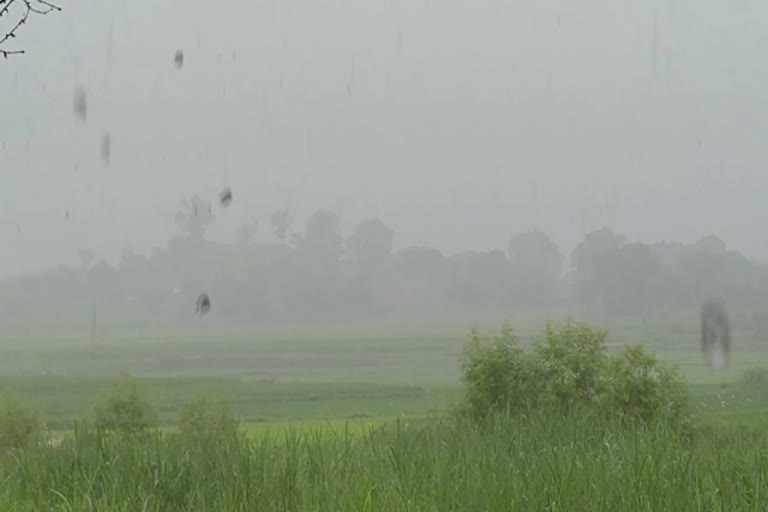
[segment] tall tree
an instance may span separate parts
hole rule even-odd
[[[391,257],[391,249],[394,236],[394,230],[390,228],[378,219],[369,219],[360,223],[355,229],[354,233],[347,241],[346,246],[349,251],[357,261],[362,271],[368,272],[384,264]]]
[[[625,241],[624,236],[613,232],[610,228],[605,227],[591,232],[585,236],[584,240],[580,242],[572,252],[570,257],[571,263],[578,273],[585,275],[590,275],[593,269],[600,264],[600,259],[608,255],[614,254],[624,245]]]
[[[302,252],[321,265],[325,265],[338,262],[341,256],[342,250],[342,238],[340,232],[339,220],[335,213],[329,210],[319,210],[311,216],[306,225],[305,233],[300,242],[300,248]]]

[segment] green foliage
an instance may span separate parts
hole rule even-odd
[[[529,371],[531,366],[527,361],[527,356],[518,345],[518,340],[509,324],[505,322],[499,335],[491,337],[481,334],[478,328],[472,328],[461,362],[462,380],[466,386],[468,414],[481,419],[491,412],[508,408],[514,410],[526,407],[530,389],[530,378]]]
[[[22,408],[18,402],[9,398],[6,402],[5,410],[0,418],[0,450],[17,449],[28,447],[40,442],[43,434],[37,415]]]
[[[535,409],[563,413],[583,409],[622,420],[686,422],[689,417],[687,385],[675,369],[662,367],[656,358],[637,346],[628,347],[621,353],[611,356],[605,352],[606,331],[570,321],[559,327],[549,322],[545,327],[543,338],[535,342],[529,354],[520,349],[508,323],[504,325],[499,336],[487,338],[474,329],[465,350],[461,367],[466,388],[465,409],[473,419],[482,420],[491,415],[519,412],[523,404],[529,410]]]
[[[137,385],[132,380],[126,380],[118,385],[118,389],[103,408],[97,409],[96,414],[96,429],[126,435],[137,435],[144,434],[155,423],[153,414],[150,407],[140,395]]]
[[[576,405],[597,403],[605,388],[608,357],[604,352],[606,332],[573,322],[569,322],[559,327],[549,322],[545,326],[543,342],[536,343],[533,348],[534,357],[530,359],[536,391],[542,404],[560,409],[564,409]]]
[[[623,352],[611,357],[607,370],[607,385],[605,389],[605,401],[609,411],[618,413],[620,417],[638,418],[644,421],[651,421],[661,416],[675,423],[685,422],[688,418],[688,389],[686,383],[679,375],[677,369],[660,365],[654,355],[646,353],[639,345],[625,347]]]

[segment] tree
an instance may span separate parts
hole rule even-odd
[[[8,49],[4,48],[8,41],[17,37],[17,33],[28,21],[31,15],[45,15],[55,10],[61,11],[60,7],[45,0],[0,0],[0,19],[7,17],[13,20],[10,30],[0,37],[0,55],[7,59],[9,55],[24,54],[26,50],[20,49]]]
[[[198,195],[195,195],[190,198],[182,200],[180,204],[181,210],[175,215],[175,221],[178,227],[186,234],[190,237],[196,239],[203,239],[205,231],[205,226],[214,222],[216,218],[212,211],[211,204]]]
[[[391,248],[394,236],[394,231],[378,219],[369,219],[360,223],[356,228],[353,234],[347,241],[347,248],[357,261],[361,269],[365,272],[369,272],[375,268],[380,266],[390,258],[391,254]]]
[[[445,259],[442,253],[437,249],[429,247],[413,246],[405,249],[397,255],[397,263],[400,274],[408,280],[419,281],[433,279],[441,274],[445,263]]]
[[[590,275],[594,267],[599,264],[599,260],[606,255],[614,254],[625,244],[625,236],[615,233],[609,228],[605,227],[601,229],[593,231],[587,234],[582,242],[580,242],[572,252],[570,258],[571,264],[579,274]]]
[[[312,215],[307,223],[304,235],[300,242],[300,249],[313,260],[323,264],[338,262],[342,252],[342,239],[340,232],[339,220],[335,213],[328,210],[319,210]]]
[[[275,235],[284,245],[286,243],[287,235],[293,220],[292,216],[288,210],[283,210],[273,213],[270,217],[270,222],[272,223]]]
[[[499,249],[488,252],[480,252],[470,251],[457,254],[451,257],[450,261],[453,272],[453,283],[450,294],[461,302],[474,305],[496,304],[508,297],[508,262],[505,253]]]
[[[663,275],[661,266],[656,258],[654,251],[648,245],[640,243],[629,243],[612,253],[606,253],[600,258],[591,275],[592,286],[602,299],[604,308],[611,313],[628,314],[641,314],[646,312],[647,308],[659,300],[657,291]]]
[[[724,254],[726,251],[726,246],[725,242],[715,235],[707,235],[698,240],[694,245],[694,250],[715,254]]]

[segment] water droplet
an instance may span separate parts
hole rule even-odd
[[[201,316],[201,317],[210,311],[211,305],[210,299],[207,293],[204,292],[200,294],[197,300],[196,309],[197,314]]]
[[[233,196],[232,192],[230,188],[226,188],[220,192],[220,203],[223,207],[227,207],[231,204],[233,197]]]
[[[74,92],[73,107],[75,114],[81,121],[85,122],[87,117],[87,98],[85,89],[81,86],[77,86]]]
[[[105,165],[109,166],[111,162],[111,137],[109,133],[105,132],[102,136],[101,140],[100,153],[103,161]]]

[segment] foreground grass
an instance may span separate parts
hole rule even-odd
[[[500,421],[483,430],[457,421],[432,419],[413,429],[400,424],[362,436],[334,429],[284,430],[281,435],[246,436],[242,431],[209,433],[191,437],[157,433],[146,438],[106,437],[82,431],[56,448],[39,446],[6,454],[0,463],[0,510],[135,511],[304,511],[369,511],[424,510],[434,511],[583,510],[630,511],[647,510],[764,510],[768,504],[768,431],[728,427],[701,428],[689,438],[661,424],[651,428],[625,427],[587,417],[542,416],[524,419]]]

